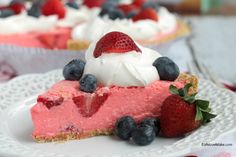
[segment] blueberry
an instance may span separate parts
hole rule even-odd
[[[81,79],[79,83],[80,83],[80,90],[86,92],[91,93],[95,91],[97,86],[97,80],[95,76],[91,74],[87,74],[85,75],[81,78]]]
[[[0,18],[5,18],[11,16],[15,14],[13,10],[9,9],[2,9],[0,12]]]
[[[29,16],[38,17],[41,15],[41,8],[42,4],[41,1],[37,1],[33,3],[31,7],[27,12]]]
[[[24,4],[24,1],[22,0],[12,0],[10,4],[10,5],[18,3],[23,4]]]
[[[63,75],[66,80],[78,80],[82,77],[84,69],[85,63],[85,62],[79,59],[75,59],[71,61],[64,67],[63,71]]]
[[[126,15],[127,18],[131,18],[136,15],[137,15],[138,11],[134,10],[130,12]]]
[[[110,10],[106,9],[101,9],[100,13],[99,14],[100,17],[103,17],[104,15],[108,15]]]
[[[123,13],[124,12],[118,9],[113,9],[111,10],[110,10],[108,14],[110,19],[114,20],[117,19],[124,19],[125,18],[125,14]]]
[[[150,144],[155,138],[155,132],[152,126],[146,125],[145,126],[141,126],[135,129],[132,133],[132,139],[135,144],[143,146],[146,145]]]
[[[133,118],[129,116],[125,116],[119,119],[118,120],[115,125],[115,135],[124,140],[129,140],[131,136],[132,131],[136,128],[136,124]]]
[[[145,118],[140,124],[140,126],[144,126],[148,125],[154,128],[154,131],[157,137],[158,133],[159,135],[160,129],[160,120],[156,118]]]
[[[178,77],[180,72],[179,73],[179,69],[178,67],[172,60],[167,57],[161,57],[157,59],[156,59],[153,64],[153,66],[155,66],[157,70],[161,80],[173,81]]]
[[[116,1],[112,0],[108,0],[102,5],[102,9],[110,10],[111,8],[114,9],[116,7],[117,3]]]
[[[79,5],[74,1],[76,0],[68,0],[70,1],[66,3],[67,6],[75,9],[79,9]]]
[[[99,14],[99,16],[103,17],[104,15],[108,15],[110,11],[115,9],[116,5],[117,4],[113,1],[108,1],[108,0],[102,5],[101,10]]]
[[[143,9],[150,8],[157,10],[159,9],[159,7],[158,2],[152,1],[148,1],[144,3],[142,7]]]

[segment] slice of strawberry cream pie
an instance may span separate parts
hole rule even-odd
[[[168,86],[173,85],[177,87],[182,87],[187,83],[194,85],[190,88],[190,92],[197,92],[198,80],[196,77],[185,74],[179,74],[179,70],[177,65],[173,61],[166,57],[162,57],[158,52],[141,46],[135,42],[126,34],[119,32],[110,32],[101,38],[96,42],[92,43],[86,53],[86,62],[79,59],[73,60],[64,67],[63,72],[65,79],[59,82],[54,85],[44,93],[38,96],[37,103],[31,109],[32,120],[34,125],[34,129],[32,135],[37,142],[47,142],[63,140],[77,139],[86,138],[99,135],[108,135],[113,134],[114,129],[117,119],[127,115],[132,116],[137,123],[147,117],[151,117],[155,118],[160,116],[161,107],[164,100],[170,95]]]

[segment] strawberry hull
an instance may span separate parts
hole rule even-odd
[[[62,81],[57,83],[46,92],[38,97],[40,98],[36,105],[32,107],[31,112],[34,126],[33,137],[39,142],[52,141],[70,139],[78,139],[103,134],[111,134],[117,119],[123,116],[128,115],[132,116],[137,122],[147,117],[160,117],[160,111],[163,101],[170,95],[169,90],[170,83],[178,87],[183,87],[185,83],[178,82],[156,81],[145,87],[121,87],[117,86],[107,87],[100,87],[92,94],[83,92],[79,90],[79,85],[77,81]],[[50,96],[50,109],[45,104]],[[53,100],[55,97],[55,106],[53,106]],[[64,100],[58,104],[58,99]]]

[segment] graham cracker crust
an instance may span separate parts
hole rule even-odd
[[[61,142],[70,140],[74,140],[83,139],[95,136],[104,135],[111,135],[113,134],[113,130],[112,129],[110,129],[105,130],[94,130],[89,132],[85,132],[79,133],[75,132],[59,133],[59,134],[52,137],[40,136],[33,136],[34,140],[39,143],[54,142]],[[181,73],[177,79],[175,80],[177,81],[186,84],[186,83],[190,83],[192,84],[192,88],[191,86],[189,93],[190,94],[198,92],[198,82],[199,82],[197,77],[195,76],[184,73]]]
[[[49,138],[44,136],[35,136],[33,137],[35,141],[39,143],[54,142],[61,142],[71,140],[76,140],[83,139],[95,136],[106,135],[106,136],[114,134],[112,130],[102,130],[104,131],[100,130],[96,130],[98,131],[93,131],[85,133],[78,133],[74,132],[62,133],[59,134]]]
[[[193,84],[191,85],[193,86],[189,89],[189,93],[187,94],[191,94],[199,92],[198,91],[199,80],[197,76],[186,74],[188,73],[181,73],[177,79],[176,81],[186,84],[189,83]]]
[[[67,49],[70,50],[84,50],[88,48],[90,44],[91,43],[86,41],[80,40],[75,40],[71,39],[67,41]]]
[[[158,39],[153,39],[145,41],[143,41],[137,42],[143,45],[149,46],[156,45],[157,45],[168,42],[177,38],[182,37],[189,35],[191,31],[190,30],[189,26],[184,22],[181,20],[177,20],[177,25],[178,27],[176,31]],[[67,49],[72,50],[84,50],[88,48],[90,43],[89,41],[77,40],[70,39],[67,43]]]

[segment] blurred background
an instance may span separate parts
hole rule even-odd
[[[236,51],[236,32],[235,28],[236,22],[236,0],[154,0],[162,6],[166,7],[168,10],[175,14],[188,23],[191,29],[191,35],[184,39],[162,45],[159,47],[158,51],[176,61],[183,72],[189,72],[189,68],[188,64],[193,61],[200,60],[214,75],[221,82],[236,86],[236,72],[232,72],[232,68],[236,68],[236,64],[235,60],[236,56],[235,49]],[[23,64],[22,72],[17,72],[9,70],[9,66],[5,65],[4,57],[0,67],[0,79],[2,74],[2,80],[9,80],[3,77],[3,76],[11,74],[11,77],[22,74],[36,72],[45,72],[57,68],[62,68],[65,63],[59,62],[56,59],[49,64],[48,67],[37,66],[38,69],[31,69],[28,65],[25,69]],[[0,0],[0,6],[8,3],[12,0]],[[48,56],[59,58],[61,58],[59,55],[55,56],[54,53],[48,53]],[[67,54],[62,57],[67,58],[67,61],[72,57]],[[83,0],[78,0],[80,5]],[[133,0],[121,0],[127,2]],[[10,58],[5,55],[6,60]],[[27,0],[30,1],[39,1],[37,0]],[[73,55],[78,56],[75,52]],[[26,58],[22,58],[23,61]],[[67,0],[62,0],[66,2]]]
[[[169,10],[179,13],[184,14],[208,14],[227,15],[232,15],[236,14],[236,1],[234,0],[160,0],[160,3],[165,6],[168,7]]]

